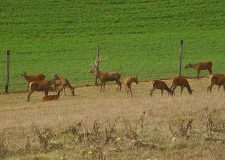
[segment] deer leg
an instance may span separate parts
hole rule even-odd
[[[178,86],[173,86],[173,88],[171,88],[171,89],[173,93],[174,96],[175,94],[175,90],[177,87]]]
[[[154,87],[151,91],[150,89],[150,95],[151,97],[155,89]]]
[[[74,87],[70,88],[72,96],[74,96],[74,88],[72,88]]]
[[[45,92],[45,96],[48,96],[48,90],[43,91]]]
[[[133,96],[132,91],[130,86],[130,91],[132,98]]]
[[[66,96],[65,88],[67,87],[64,87],[63,90],[64,92],[64,96]]]
[[[175,86],[173,84],[170,88],[171,91]]]
[[[102,81],[101,84],[100,93],[102,91],[103,83]]]
[[[124,85],[124,93],[126,93],[126,85]]]
[[[207,92],[210,91],[211,93],[212,87],[214,84],[211,84],[209,87],[208,85]]]
[[[129,89],[131,88],[127,87],[127,96],[129,93]]]
[[[218,92],[219,90],[221,86],[222,85],[218,85]]]
[[[181,95],[182,95],[184,87],[185,86],[181,86]]]
[[[27,98],[27,103],[28,101],[29,103],[30,99],[31,94],[35,91],[29,91]]]
[[[105,86],[106,82],[104,82],[103,85],[103,90],[105,93]]]
[[[208,70],[210,75],[211,73],[212,75],[212,69],[210,68]]]
[[[161,96],[163,96],[163,89],[161,89]]]
[[[200,70],[197,70],[197,77],[199,81]]]
[[[182,92],[183,88],[184,87],[180,86],[181,90],[181,96],[182,94],[183,90]]]
[[[118,80],[116,80],[116,82],[118,86],[116,90],[120,90],[121,92],[121,82]]]

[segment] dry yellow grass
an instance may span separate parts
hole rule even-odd
[[[5,159],[25,159],[30,154],[19,156],[16,151],[24,145],[27,134],[31,132],[31,127],[33,123],[41,128],[46,127],[52,128],[58,132],[62,131],[81,120],[86,127],[92,127],[94,120],[103,125],[123,115],[134,122],[144,110],[146,112],[145,123],[145,133],[149,139],[163,147],[161,149],[151,150],[142,149],[132,150],[127,150],[123,152],[109,154],[110,159],[204,159],[221,159],[225,158],[223,151],[225,146],[219,143],[213,142],[202,142],[198,136],[190,139],[191,140],[180,139],[175,142],[176,144],[171,147],[171,141],[173,137],[169,129],[169,125],[174,123],[178,119],[183,116],[194,118],[193,127],[198,131],[204,120],[204,114],[203,109],[206,108],[220,110],[223,114],[225,103],[224,98],[225,94],[222,88],[218,93],[217,87],[214,87],[210,95],[205,91],[209,83],[208,79],[200,80],[189,80],[191,87],[195,90],[192,96],[188,95],[185,89],[184,94],[180,96],[180,88],[177,88],[175,97],[169,97],[166,92],[162,98],[159,91],[155,91],[152,97],[149,96],[150,87],[148,83],[141,83],[132,85],[134,97],[125,94],[124,91],[119,92],[115,91],[116,86],[107,84],[105,93],[100,93],[98,87],[91,87],[77,88],[75,91],[76,96],[61,96],[58,101],[44,102],[40,102],[44,93],[34,93],[31,97],[31,102],[26,102],[27,93],[20,93],[4,94],[0,95],[0,133],[7,141],[7,147],[16,152]],[[72,150],[64,150],[60,152],[45,153],[43,157],[59,157],[64,153],[68,155],[71,159],[78,158],[74,154],[80,154],[79,150],[80,146]],[[123,125],[119,123],[118,128],[123,129]],[[172,84],[168,80],[167,84]],[[225,119],[225,115],[220,117]]]

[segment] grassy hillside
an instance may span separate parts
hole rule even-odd
[[[212,60],[214,63],[214,72],[225,72],[225,28],[225,3],[223,0],[213,1],[194,0],[190,1],[182,1],[166,0],[162,1],[144,0],[129,0],[125,1],[119,0],[102,1],[98,0],[73,1],[67,0],[63,1],[57,0],[1,0],[0,5],[0,51],[1,55],[0,60],[0,82],[4,83],[5,50],[10,49],[12,54],[11,61],[11,79],[10,86],[11,90],[20,90],[25,88],[25,82],[20,76],[21,71],[27,71],[28,73],[43,72],[50,78],[56,73],[63,75],[69,78],[74,85],[89,83],[93,81],[93,76],[88,74],[89,64],[93,62],[95,56],[97,43],[101,46],[100,53],[108,58],[101,66],[102,70],[115,70],[120,71],[123,75],[132,74],[136,74],[142,79],[150,79],[168,77],[176,75],[179,45],[179,40],[184,39],[184,64],[190,62],[196,62],[204,60]],[[190,70],[183,73],[187,75],[196,75],[195,71]]]

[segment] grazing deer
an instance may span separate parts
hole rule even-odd
[[[173,92],[167,85],[164,81],[158,80],[155,80],[151,81],[153,87],[151,91],[150,89],[150,96],[152,96],[154,90],[156,89],[160,89],[161,91],[161,95],[163,95],[163,91],[166,90],[167,91],[169,95],[173,96]]]
[[[129,91],[130,91],[132,98],[133,96],[131,88],[132,83],[134,83],[138,84],[138,79],[135,75],[135,77],[132,76],[126,77],[124,80],[125,93],[126,91],[128,95]]]
[[[200,71],[203,70],[208,70],[210,75],[211,73],[212,75],[212,67],[213,63],[211,61],[207,61],[205,62],[201,62],[194,64],[190,64],[189,62],[189,64],[185,66],[185,69],[189,68],[193,68],[197,70],[197,76],[199,80]]]
[[[62,90],[58,90],[57,93],[57,95],[48,95],[43,97],[43,101],[47,101],[58,100],[60,95],[60,91]]]
[[[33,92],[36,91],[42,91],[46,94],[44,95],[47,96],[49,91],[55,91],[53,86],[54,84],[55,83],[51,80],[44,80],[42,81],[36,81],[30,82],[28,90],[28,94],[27,99],[28,103],[30,101],[30,97]]]
[[[90,67],[92,67],[89,73],[92,73],[93,74],[99,79],[101,83],[101,87],[100,92],[102,91],[102,87],[104,92],[105,90],[105,83],[109,81],[116,81],[117,85],[118,85],[117,89],[118,91],[118,89],[121,90],[121,84],[120,80],[121,74],[118,72],[103,72],[99,70],[98,64],[100,62],[104,59],[100,59],[98,63],[97,62],[95,62],[95,64]]]
[[[211,92],[213,85],[218,85],[219,86],[218,89],[219,91],[220,86],[223,85],[225,91],[225,74],[212,74],[208,76],[211,78],[211,83],[207,88],[207,92],[210,91]]]
[[[174,78],[172,82],[172,87],[171,85],[170,89],[173,93],[174,94],[176,93],[174,92],[177,86],[180,86],[181,88],[181,95],[182,95],[184,87],[186,87],[188,91],[188,92],[191,96],[193,90],[191,89],[189,84],[186,78],[182,77],[178,77]]]
[[[58,90],[58,87],[61,86],[62,86],[64,93],[64,95],[66,95],[65,90],[67,87],[71,90],[71,93],[74,97],[74,89],[76,88],[72,87],[72,86],[67,78],[61,77],[57,75],[54,75],[54,84],[55,90]]]
[[[28,75],[26,72],[21,73],[21,76],[24,77],[27,82],[28,82],[27,89],[28,91],[29,84],[30,82],[35,81],[41,81],[45,79],[45,75],[41,73],[39,74]]]

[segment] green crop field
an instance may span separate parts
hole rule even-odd
[[[103,1],[97,0],[84,0],[86,1],[70,0],[1,0],[0,5],[0,81],[2,88],[4,83],[5,63],[5,53],[8,48],[11,52],[11,63],[10,90],[24,90],[26,85],[25,81],[20,75],[21,72],[35,73],[40,72],[45,73],[49,79],[56,73],[67,77],[75,86],[79,84],[93,83],[94,77],[88,73],[90,64],[94,61],[95,57],[97,44],[100,44],[100,54],[108,58],[101,65],[101,69],[105,71],[117,71],[121,72],[123,76],[131,74],[136,74],[142,80],[161,78],[175,76],[177,72],[179,45],[180,40],[184,39],[184,45],[183,66],[189,62],[197,62],[207,60],[212,60],[214,64],[213,73],[225,72],[225,1],[221,0],[214,1],[206,0],[195,0],[185,1],[165,0],[161,1],[155,0],[107,0]],[[196,72],[192,70],[184,70],[183,73],[190,76],[196,76]],[[207,71],[202,74],[206,75]]]

